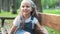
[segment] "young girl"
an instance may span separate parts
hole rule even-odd
[[[38,21],[39,20],[35,17],[37,16],[36,11],[37,11],[36,6],[33,2],[32,0],[23,0],[21,3],[20,9],[20,13],[15,19],[13,23],[13,25],[11,29],[9,34],[34,34],[34,30],[33,32],[35,24],[37,27],[38,25],[38,27],[41,31],[42,32],[45,34],[48,34],[48,32],[42,27]]]

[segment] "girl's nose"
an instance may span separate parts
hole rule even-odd
[[[26,8],[28,7],[24,7],[24,10],[28,9]]]

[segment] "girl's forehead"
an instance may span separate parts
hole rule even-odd
[[[25,4],[30,5],[32,4],[28,1],[23,1],[22,0],[21,5]]]

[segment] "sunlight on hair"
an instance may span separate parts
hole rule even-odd
[[[31,3],[33,8],[37,7],[36,6],[35,3],[31,0],[23,0],[24,2],[27,1]]]

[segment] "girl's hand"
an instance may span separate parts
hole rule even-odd
[[[49,34],[47,30],[42,26],[41,31],[45,34]]]
[[[41,27],[40,23],[38,23],[36,24],[41,31],[42,32],[45,34],[49,34],[47,30],[42,26]]]

